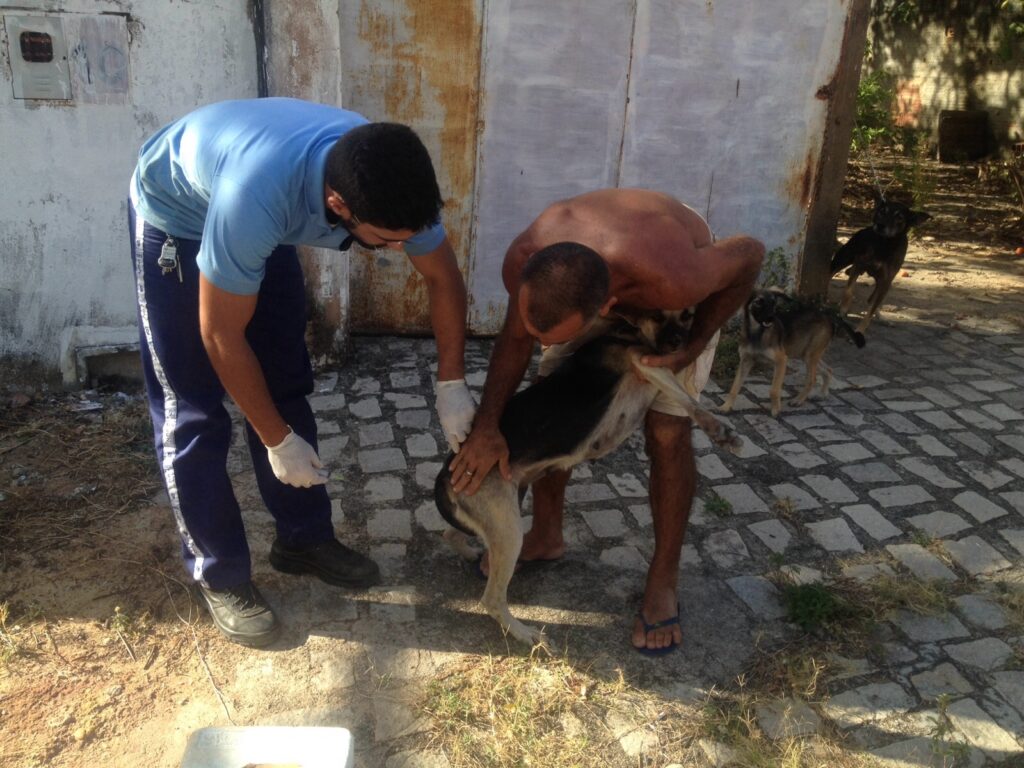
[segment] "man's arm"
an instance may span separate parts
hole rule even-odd
[[[532,357],[534,341],[520,321],[516,322],[518,315],[514,300],[510,300],[506,321],[494,344],[482,398],[471,432],[450,466],[453,487],[456,492],[474,494],[496,463],[504,478],[510,479],[507,444],[499,429],[500,416],[524,377]]]
[[[290,429],[273,403],[260,365],[245,336],[245,331],[256,309],[258,295],[238,295],[220,289],[200,274],[199,299],[199,317],[201,337],[211,363],[221,383],[252,425],[264,445],[268,447],[270,463],[276,477],[283,482],[298,487],[305,487],[326,482],[326,473],[313,447]]]
[[[428,294],[431,319],[438,350],[438,369],[435,406],[447,443],[452,450],[458,452],[461,442],[467,438],[472,426],[476,405],[465,382],[464,369],[464,356],[467,300],[464,281],[449,241],[446,236],[438,247],[427,253],[410,257],[413,267],[424,277]]]
[[[438,353],[438,381],[464,379],[464,353],[467,305],[465,284],[449,241],[446,237],[434,251],[409,258],[413,266],[424,278],[429,298],[431,325],[435,335]]]
[[[753,289],[759,274],[765,250],[763,244],[753,238],[745,236],[734,236],[697,250],[698,258],[708,260],[710,288],[708,296],[697,304],[689,339],[686,345],[676,353],[660,356],[646,356],[641,360],[644,364],[669,368],[677,372],[683,369],[699,356],[719,328],[743,306]]]
[[[274,404],[258,361],[245,336],[245,330],[252,318],[257,304],[257,295],[238,295],[220,289],[200,274],[199,315],[202,340],[214,369],[225,389],[245,415],[265,445],[274,446],[282,442],[289,433],[289,428]]]
[[[510,247],[503,265],[503,279],[509,295],[506,319],[493,348],[481,402],[469,436],[450,466],[453,487],[456,492],[474,494],[496,463],[504,478],[510,479],[507,444],[499,429],[500,418],[507,404],[524,378],[533,354],[534,340],[527,331],[519,313],[517,301],[522,268],[533,249],[523,245],[525,239],[522,234]]]

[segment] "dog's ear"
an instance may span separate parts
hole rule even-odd
[[[913,227],[925,222],[932,217],[929,213],[922,211],[910,211],[908,218],[908,227]]]

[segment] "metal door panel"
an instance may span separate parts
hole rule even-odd
[[[465,271],[471,232],[475,163],[482,0],[365,0],[340,3],[343,105],[376,121],[396,121],[408,124],[421,136],[433,159],[444,202],[443,219],[461,267]],[[404,253],[389,251],[370,252],[355,246],[351,256],[351,318],[354,329],[417,332],[430,330],[426,288]]]
[[[677,196],[708,217],[712,228],[719,237],[742,232],[758,236],[769,248],[780,247],[792,253],[802,245],[807,222],[807,209],[824,136],[827,101],[815,97],[818,87],[828,83],[839,60],[846,10],[839,0],[810,3],[799,0],[767,0],[755,3],[704,3],[639,0],[633,64],[620,185],[658,188]]]
[[[546,0],[488,0],[485,21],[482,106],[483,132],[480,141],[476,202],[477,224],[469,278],[471,331],[485,333],[498,331],[503,320],[507,297],[500,276],[501,263],[510,242],[548,203],[589,190],[615,185],[623,125],[632,21],[632,4],[618,0],[576,0],[553,3]]]

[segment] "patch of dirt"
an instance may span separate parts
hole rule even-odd
[[[11,399],[0,413],[0,573],[0,763],[14,765],[88,765],[173,764],[149,753],[123,759],[128,735],[150,721],[160,730],[169,726],[168,715],[187,701],[197,673],[189,614],[199,616],[180,582],[157,574],[176,571],[173,521],[166,510],[145,502],[160,488],[152,452],[151,431],[144,403],[139,395],[85,394]]]

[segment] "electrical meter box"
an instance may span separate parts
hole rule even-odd
[[[4,22],[7,34],[8,54],[13,77],[14,99],[72,100],[72,93],[67,44],[62,22],[60,16],[46,16],[10,15],[4,14]]]

